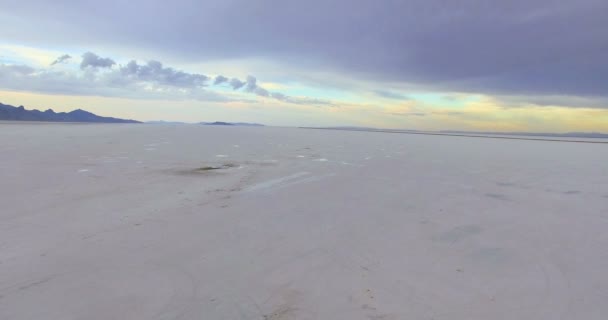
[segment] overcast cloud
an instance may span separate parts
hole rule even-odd
[[[605,62],[605,54],[608,50],[608,2],[604,0],[559,1],[547,0],[478,1],[400,0],[331,0],[285,1],[259,0],[204,1],[180,0],[168,2],[159,0],[105,1],[100,5],[98,1],[15,1],[1,0],[2,8],[0,18],[12,27],[0,29],[0,38],[34,45],[47,44],[86,47],[93,37],[97,46],[154,51],[192,62],[201,62],[222,59],[260,57],[304,69],[317,68],[376,82],[395,81],[423,85],[431,89],[510,95],[556,94],[582,96],[608,96],[608,66]],[[112,60],[91,59],[82,66],[107,67],[112,65]],[[241,84],[229,81],[234,88]]]

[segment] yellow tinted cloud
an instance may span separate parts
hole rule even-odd
[[[510,107],[498,100],[488,96],[480,96],[458,108],[429,107],[427,115],[426,124],[432,126],[435,130],[440,129],[475,130],[486,131],[511,131],[552,132],[583,131],[608,131],[608,109],[600,109],[554,106],[540,106],[531,104],[514,107]]]
[[[49,50],[43,50],[24,46],[14,45],[4,45],[0,44],[0,52],[2,52],[2,55],[28,65],[43,66],[47,66],[55,60],[58,56],[65,54],[65,52],[60,52]]]

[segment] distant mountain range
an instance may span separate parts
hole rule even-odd
[[[265,125],[262,124],[253,123],[235,122],[233,123],[229,122],[225,122],[217,121],[215,122],[200,122],[199,124],[203,125],[207,125],[226,126],[256,126],[260,127]]]
[[[87,111],[79,109],[68,112],[56,112],[51,109],[45,111],[33,110],[27,110],[22,106],[16,107],[0,103],[0,120],[15,121],[34,121],[57,122],[81,122],[104,123],[140,123],[139,121],[122,119],[110,117],[105,117],[99,116]]]
[[[173,121],[155,120],[157,121],[148,121],[144,123],[148,124],[152,124],[175,125],[195,125],[218,126],[256,126],[261,127],[266,125],[254,123],[234,122],[227,122],[221,121],[209,122],[189,123],[185,122]]]

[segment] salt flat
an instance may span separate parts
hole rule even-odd
[[[266,320],[293,319],[606,319],[608,308],[608,145],[595,144],[276,128],[153,125],[5,124],[0,126],[0,319],[255,319]]]

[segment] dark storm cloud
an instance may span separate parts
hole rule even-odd
[[[605,54],[608,50],[608,0],[584,0],[574,1],[540,0],[485,1],[471,0],[452,1],[432,0],[330,0],[284,1],[260,0],[205,1],[179,0],[168,2],[160,0],[107,1],[61,0],[53,2],[38,0],[16,2],[0,0],[2,4],[0,38],[35,45],[44,44],[82,46],[91,45],[152,51],[195,62],[232,58],[265,58],[304,71],[317,68],[344,76],[381,82],[406,82],[433,89],[508,94],[532,94],[597,95],[608,96],[608,65],[605,61]]]
[[[215,92],[204,90],[207,86],[208,76],[202,74],[185,72],[164,66],[161,62],[154,60],[141,64],[134,60],[114,68],[116,62],[110,58],[101,58],[93,52],[86,52],[80,65],[81,70],[76,72],[67,70],[61,71],[51,68],[36,69],[25,65],[16,65],[0,64],[0,88],[23,90],[29,90],[46,93],[79,94],[90,95],[96,92],[103,96],[136,97],[158,98],[164,96],[168,98],[190,98],[199,100],[220,102],[233,101],[243,101],[252,102],[252,100],[227,97]],[[235,91],[243,88],[243,92],[294,104],[329,105],[331,102],[305,97],[291,97],[281,93],[269,91],[259,85],[256,77],[249,75],[244,82],[236,78],[229,79],[218,74],[213,81],[214,85],[219,85],[227,82]],[[69,59],[68,55],[59,57],[51,66]],[[96,68],[106,68],[103,71]]]
[[[257,87],[257,79],[254,77],[250,75],[248,77],[247,75],[245,90],[248,92],[254,92]]]
[[[134,80],[151,82],[166,85],[181,87],[193,87],[204,86],[206,81],[209,79],[206,75],[191,73],[176,70],[170,67],[164,67],[161,62],[153,60],[149,61],[145,64],[140,65],[135,61],[133,60],[119,68],[122,74]]]
[[[205,89],[200,86],[195,86],[191,83],[158,81],[158,78],[137,78],[123,74],[124,67],[120,69],[116,68],[93,72],[88,69],[76,71],[68,70],[57,71],[57,69],[51,68],[36,69],[29,66],[0,64],[0,88],[12,90],[54,94],[117,97],[136,99],[159,99],[180,100],[187,99],[214,102],[223,102],[236,101],[251,102],[251,100],[237,97],[230,97]]]
[[[253,76],[249,75],[247,78],[245,87],[245,91],[252,93],[254,93],[260,96],[269,97],[270,93],[265,89],[257,85],[257,79]]]
[[[82,55],[82,60],[80,66],[81,69],[84,69],[88,67],[97,68],[111,68],[114,64],[115,66],[116,62],[109,58],[102,58],[97,55],[91,52],[87,52]]]
[[[287,95],[280,93],[272,93],[272,97],[278,100],[286,102],[290,99],[289,98]]]
[[[65,54],[60,56],[50,64],[51,66],[65,62],[73,57],[69,56],[71,55]]]
[[[246,82],[240,81],[240,80],[236,78],[232,78],[229,83],[231,87],[235,90],[237,90],[245,86]]]
[[[253,90],[253,93],[257,94],[257,95],[265,97],[269,97],[270,95],[269,91],[266,90],[266,89],[259,87],[257,87],[257,88]]]
[[[229,80],[228,78],[221,75],[219,75],[215,77],[213,85],[218,85],[227,82]]]
[[[282,102],[304,105],[331,106],[334,104],[328,100],[306,97],[294,97],[278,92],[272,92],[264,88],[259,85],[256,77],[249,75],[244,82],[236,78],[233,78],[228,82],[228,78],[220,75],[216,77],[214,84],[219,85],[227,81],[235,91],[244,88],[243,91],[267,98],[272,98]]]

